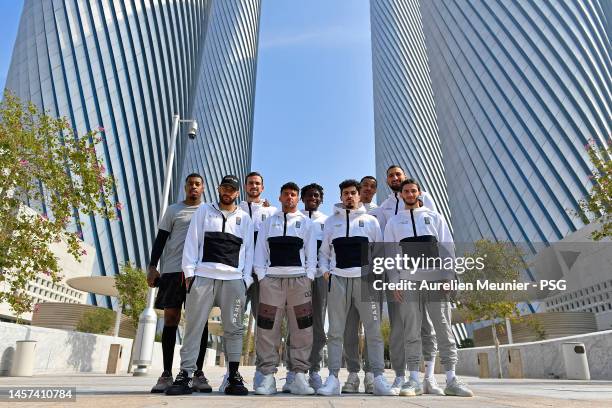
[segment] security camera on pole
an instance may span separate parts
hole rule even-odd
[[[157,315],[154,309],[155,292],[156,288],[149,288],[147,296],[147,306],[140,315],[135,342],[134,357],[132,363],[137,366],[133,373],[134,376],[139,376],[146,375],[148,367],[151,363],[155,335],[157,323]],[[190,123],[188,131],[188,136],[191,140],[195,139],[198,127],[196,120],[181,120],[178,114],[173,115],[172,137],[170,142],[166,165],[166,175],[164,183],[162,205],[159,218],[158,223],[163,219],[168,203],[173,164],[179,127],[180,123]]]

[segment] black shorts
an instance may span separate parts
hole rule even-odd
[[[181,308],[186,298],[186,290],[183,272],[175,272],[173,273],[165,273],[161,274],[158,285],[158,291],[155,302],[155,308],[162,310],[166,308]]]

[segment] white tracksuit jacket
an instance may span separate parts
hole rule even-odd
[[[319,266],[321,273],[328,272],[338,276],[354,278],[361,276],[361,249],[363,243],[381,242],[383,238],[379,224],[375,217],[368,215],[364,206],[360,205],[357,209],[347,210],[340,204],[336,204],[334,208],[334,214],[325,220],[323,235],[323,241],[319,253]]]
[[[254,249],[253,240],[253,223],[250,217],[237,206],[234,211],[226,215],[220,210],[218,204],[203,203],[193,214],[185,240],[182,261],[182,268],[186,279],[195,275],[216,279],[225,280],[243,279],[248,289],[253,280],[251,276]]]
[[[266,276],[282,277],[301,276],[305,275],[311,280],[315,279],[317,264],[317,253],[316,232],[317,228],[310,219],[300,212],[286,213],[278,211],[271,217],[267,218],[260,228],[254,258],[255,273],[260,281]]]
[[[414,258],[421,258],[421,264],[413,264],[409,270],[404,269],[400,270],[389,271],[388,275],[391,282],[396,282],[401,279],[416,280],[434,280],[453,279],[455,275],[453,265],[455,258],[453,238],[444,217],[439,213],[424,206],[416,209],[401,210],[387,221],[384,237],[386,243],[386,257],[394,257],[398,253],[407,255]],[[427,257],[434,259],[442,258],[441,267],[432,262],[427,268],[424,262]]]

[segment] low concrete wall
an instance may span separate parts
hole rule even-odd
[[[105,373],[111,344],[121,343],[123,347],[119,373],[127,373],[132,344],[132,339],[102,335],[98,335],[66,330],[48,328],[0,322],[0,376],[8,376],[12,363],[17,340],[37,340],[34,373],[35,375],[46,374],[56,374],[82,372],[97,373]],[[160,342],[156,342],[153,349],[152,362],[148,369],[149,374],[158,375],[163,371],[162,346]],[[216,350],[208,348],[204,363],[205,367],[215,365]],[[177,374],[180,366],[180,345],[175,346],[173,365],[173,374]]]
[[[561,349],[561,344],[567,342],[580,342],[585,344],[591,379],[596,380],[612,380],[612,360],[609,355],[612,348],[612,330],[541,341],[500,346],[502,365],[502,373],[505,378],[509,377],[508,349],[520,349],[524,378],[567,378],[565,365]],[[495,379],[498,375],[497,360],[495,349],[493,346],[459,349],[459,361],[457,367],[457,373],[462,375],[479,376],[479,369],[477,355],[482,352],[488,354],[490,376]]]
[[[0,322],[0,375],[8,375],[11,367],[17,340],[37,340],[34,374],[55,374],[80,372],[105,373],[111,344],[122,344],[123,348],[120,367],[122,372],[126,372],[129,359],[132,340],[124,338],[115,338],[111,336],[98,335],[62,330]]]

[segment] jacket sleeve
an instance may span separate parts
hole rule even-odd
[[[423,191],[421,194],[421,200],[424,206],[436,212],[438,212],[437,206],[436,205],[432,198],[431,194],[428,193]]]
[[[440,248],[440,256],[443,258],[451,258],[454,262],[455,256],[455,248],[453,238],[447,223],[444,217],[439,214],[438,217],[438,240],[442,248]],[[449,279],[454,279],[456,275],[454,268],[450,270],[445,269],[445,274],[449,276],[445,277]],[[447,262],[442,262],[445,264]]]
[[[250,217],[246,217],[247,223],[244,242],[245,248],[245,258],[243,272],[243,279],[247,289],[253,282],[252,272],[253,268],[254,258],[254,224]]]
[[[374,216],[377,220],[382,234],[383,233],[385,229],[386,223],[386,218],[383,211],[382,207],[378,207],[374,209],[372,209],[369,213],[369,214]]]
[[[200,230],[201,222],[205,217],[203,213],[206,206],[200,206],[195,212],[192,217],[190,223],[185,239],[182,260],[182,269],[186,278],[189,278],[195,275],[195,270],[199,260],[201,257],[201,250],[203,243],[203,238],[204,234]]]
[[[314,280],[317,273],[317,245],[316,228],[319,226],[309,220],[308,225],[308,229],[305,238],[305,248],[306,268],[306,272],[309,279]]]
[[[389,224],[385,229],[384,233],[385,249],[385,257],[395,259],[396,255],[397,255],[399,250],[398,239],[396,236],[395,231],[393,224]],[[387,269],[385,272],[389,282],[398,283],[400,279],[399,270],[394,267],[390,269]]]
[[[383,241],[383,231],[380,227],[380,223],[379,222],[376,218],[372,220],[373,225],[375,226],[374,231],[374,238],[373,242],[375,242],[379,243]]]
[[[319,268],[321,274],[331,271],[331,250],[332,252],[331,243],[331,234],[333,230],[331,227],[331,222],[332,217],[329,217],[326,221],[324,225],[323,240],[318,254]]]
[[[255,251],[254,260],[253,264],[255,272],[257,276],[260,281],[265,277],[267,271],[269,258],[270,254],[268,240],[267,242],[268,232],[270,223],[267,218],[260,226],[258,233],[258,237],[257,242],[255,246]]]

